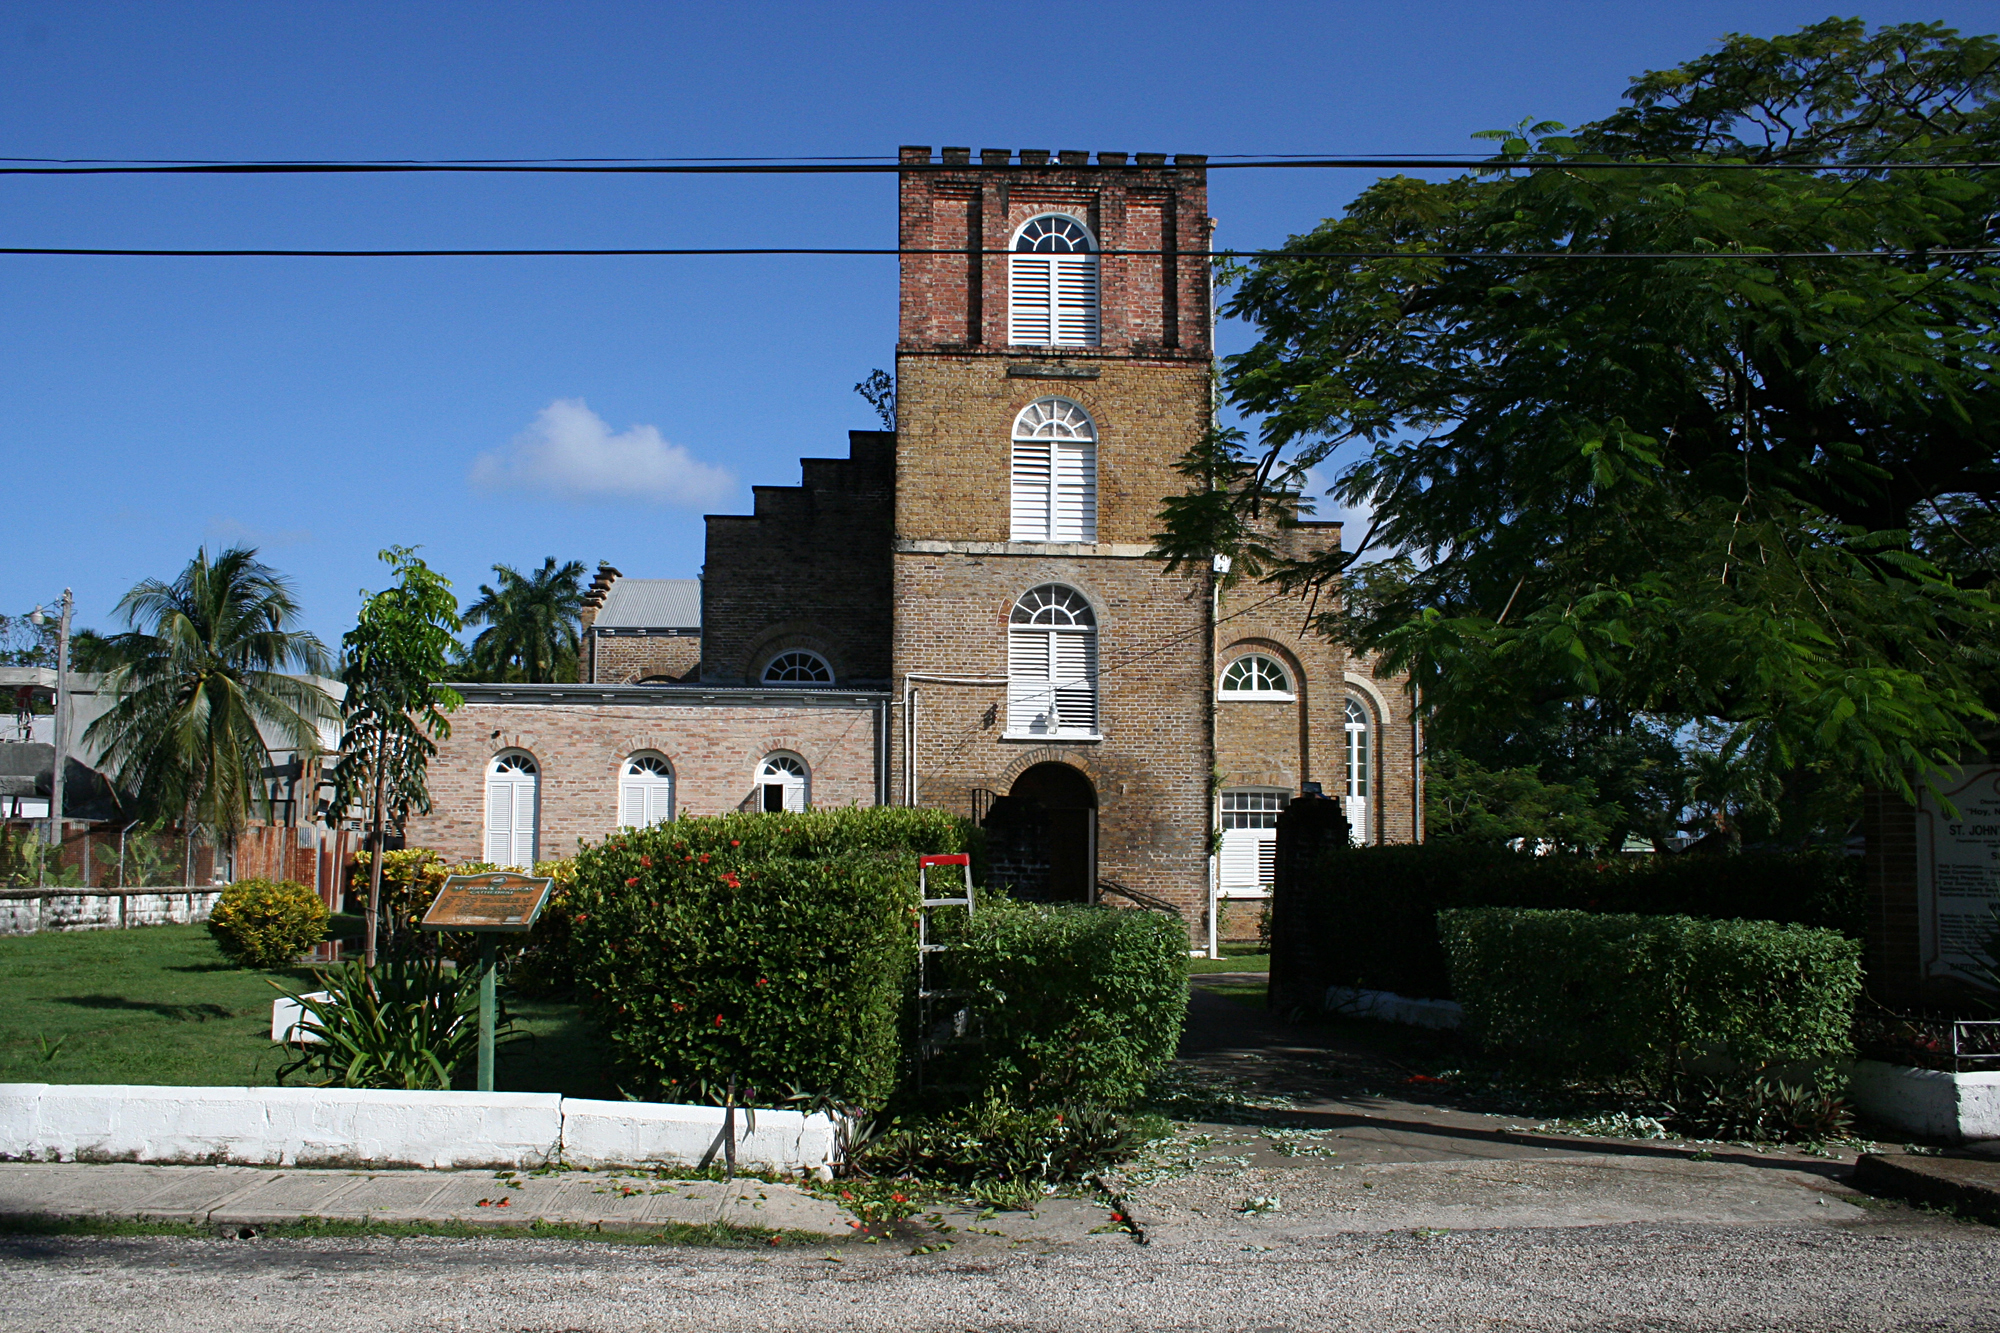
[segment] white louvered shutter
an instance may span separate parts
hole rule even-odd
[[[1060,727],[1066,733],[1094,734],[1098,731],[1095,635],[1090,633],[1058,633],[1050,636],[1054,653],[1053,672],[1056,710]]]
[[[1009,702],[1008,731],[1020,734],[1048,734],[1055,730],[1054,696],[1050,686],[1049,634],[1046,630],[1012,631],[1009,637]]]
[[[1056,256],[1043,254],[1015,254],[1010,256],[1009,274],[1008,339],[1011,344],[1048,344],[1055,341],[1054,299],[1056,280]]]
[[[1260,835],[1257,852],[1258,860],[1258,883],[1261,890],[1267,892],[1271,890],[1275,881],[1276,847],[1275,828],[1254,830]]]
[[[622,786],[621,795],[620,826],[627,828],[644,828],[651,822],[647,817],[647,789],[642,783],[628,780]]]
[[[1053,460],[1053,504],[1048,540],[1063,542],[1094,542],[1096,538],[1095,508],[1096,492],[1095,443],[1087,441],[1063,441],[1055,444]]]
[[[507,776],[495,775],[488,779],[484,860],[500,866],[510,863],[512,844],[513,784]]]
[[[1218,888],[1224,894],[1252,894],[1259,889],[1261,835],[1269,831],[1255,828],[1228,828],[1223,831],[1220,858]]]
[[[1052,443],[1047,440],[1015,440],[1013,447],[1012,507],[1012,541],[1050,541],[1051,459]]]
[[[1099,340],[1098,264],[1096,255],[1087,253],[1054,256],[1054,336],[1048,340],[1061,345],[1096,346]]]
[[[512,855],[505,864],[531,869],[536,859],[536,844],[537,784],[531,780],[518,780],[513,783],[513,802]]]

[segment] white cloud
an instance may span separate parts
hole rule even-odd
[[[538,414],[533,424],[502,450],[481,455],[470,470],[470,481],[483,489],[515,489],[574,501],[645,499],[692,509],[721,504],[733,496],[737,482],[731,470],[699,461],[682,446],[665,441],[655,426],[639,424],[617,433],[580,399],[558,399]]]

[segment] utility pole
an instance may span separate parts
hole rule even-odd
[[[67,749],[67,713],[68,698],[67,679],[68,653],[73,605],[72,589],[65,588],[58,623],[55,695],[52,723],[54,753],[48,826],[48,844],[54,848],[59,870],[64,824],[63,819]],[[46,613],[38,605],[29,618],[38,627],[46,622]],[[38,867],[38,883],[42,882],[42,871]],[[46,866],[46,852],[42,860]]]

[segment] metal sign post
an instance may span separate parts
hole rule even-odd
[[[480,935],[481,967],[479,1002],[478,1091],[494,1091],[494,1045],[497,1014],[497,935],[528,933],[551,894],[553,879],[503,871],[448,877],[418,928],[424,930],[468,932]]]

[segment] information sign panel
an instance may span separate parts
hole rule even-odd
[[[1983,945],[1996,928],[1991,909],[2000,902],[2000,766],[1967,767],[1943,789],[1957,813],[1948,815],[1934,795],[1924,793],[1917,818],[1917,878],[1920,940],[1926,975],[1965,978],[1979,962]]]
[[[553,880],[502,871],[448,877],[420,924],[421,930],[520,933],[529,931],[549,897]]]

